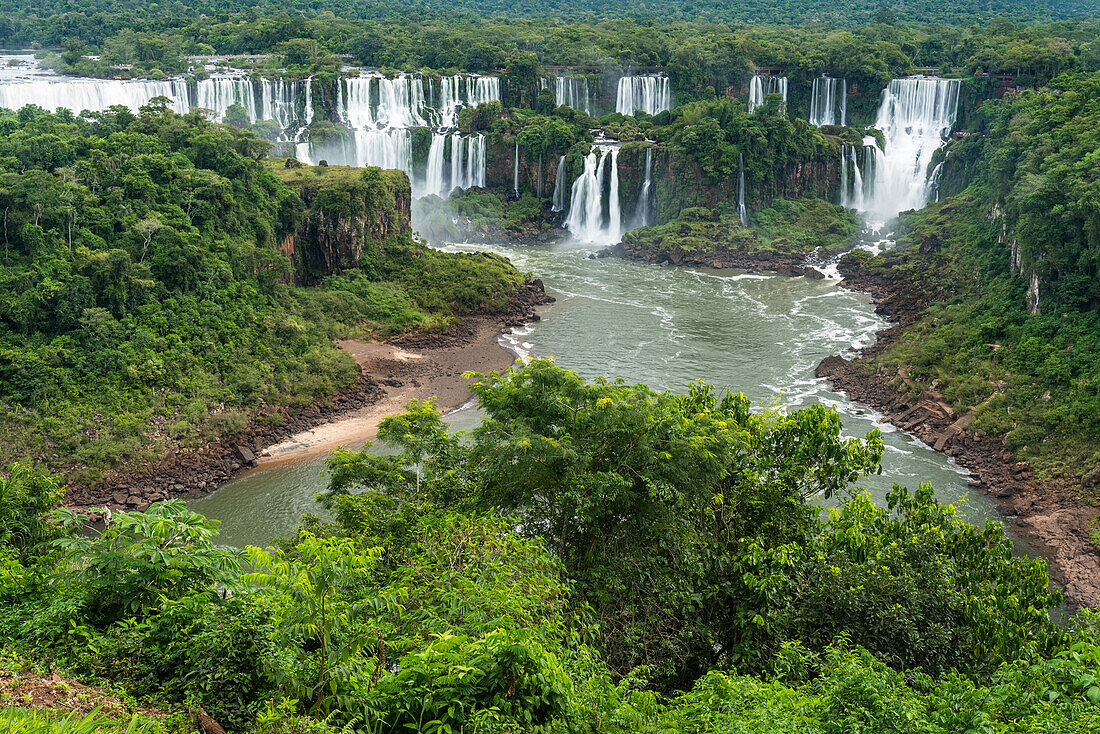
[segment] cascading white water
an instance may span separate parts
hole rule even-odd
[[[750,83],[748,109],[750,113],[763,104],[768,94],[780,94],[782,98],[782,107],[785,111],[788,97],[788,78],[757,75],[754,75]]]
[[[598,145],[585,157],[584,171],[572,185],[569,210],[564,224],[578,242],[614,244],[618,241],[621,229],[621,213],[618,199],[619,185],[617,164],[618,146]],[[607,211],[603,207],[603,194],[606,164],[609,164],[611,177]]]
[[[809,117],[810,124],[817,126],[829,125],[836,126],[843,126],[847,125],[846,114],[847,88],[845,79],[839,79],[822,76],[814,79],[812,87]]]
[[[655,115],[672,107],[672,98],[669,77],[662,75],[644,75],[640,76],[624,76],[619,79],[617,89],[616,112],[626,115],[633,115],[639,110],[651,115]]]
[[[865,185],[857,155],[856,146],[848,145],[843,145],[841,155],[841,173],[840,204],[844,207],[862,211],[864,207],[865,191]],[[873,152],[865,150],[865,156],[874,156]]]
[[[640,227],[649,225],[650,201],[652,186],[652,147],[647,147],[645,159],[644,179],[639,194],[634,217],[635,222],[635,226]]]
[[[305,80],[304,95],[304,117],[302,121],[302,128],[308,127],[312,124],[314,116],[314,112],[312,96],[312,75]]]
[[[566,155],[562,155],[559,160],[555,175],[555,186],[553,195],[552,212],[559,212],[563,211],[565,207],[565,193],[566,189],[565,174]]]
[[[748,226],[746,202],[745,204],[745,178],[743,154],[739,153],[738,200],[738,213],[742,226]]]
[[[432,138],[426,166],[424,191],[422,195],[434,194],[440,196],[445,196],[444,169],[444,152],[446,144],[446,135],[439,133],[435,133]]]
[[[437,124],[444,128],[452,128],[457,126],[458,113],[464,107],[475,107],[480,104],[501,100],[501,87],[499,77],[463,74],[441,78],[436,109],[438,116]]]
[[[865,143],[865,160],[870,159],[864,177],[867,193],[862,211],[873,227],[886,222],[902,211],[921,208],[927,203],[930,193],[930,162],[934,153],[946,143],[956,119],[961,81],[956,79],[914,77],[892,80],[882,94],[875,125],[885,135],[885,151],[879,151],[870,137]]]

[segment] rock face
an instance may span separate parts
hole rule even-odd
[[[364,253],[393,237],[411,234],[411,188],[407,175],[402,171],[373,168],[305,167],[280,171],[280,177],[298,193],[306,208],[293,236],[284,241],[280,249],[293,262],[295,281],[308,283],[358,265]]]

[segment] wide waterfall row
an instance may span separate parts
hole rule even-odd
[[[501,100],[500,78],[472,75],[456,75],[440,79],[438,86],[418,75],[402,75],[392,78],[371,74],[342,78],[337,90],[336,114],[343,123],[354,128],[399,128],[425,126],[452,128],[457,125],[458,112],[464,107],[474,107],[482,103]]]
[[[565,226],[578,242],[615,244],[619,241],[621,229],[621,216],[619,196],[618,156],[619,150],[618,146],[598,145],[585,158],[583,173],[573,183]],[[604,187],[608,188],[605,205]]]
[[[809,118],[810,125],[820,126],[844,126],[848,123],[846,117],[847,95],[846,80],[822,76],[813,80]]]
[[[929,201],[933,172],[928,169],[934,153],[946,143],[956,120],[961,82],[956,79],[916,77],[892,80],[883,92],[874,127],[884,132],[885,150],[881,152],[870,138],[865,141],[865,155],[871,159],[871,168],[866,167],[863,182],[865,195],[861,209],[872,223],[884,223],[902,211],[921,208]]]
[[[633,115],[639,110],[651,115],[655,115],[672,107],[672,96],[669,78],[663,75],[645,75],[641,76],[624,76],[619,79],[616,100],[616,112],[626,115]]]
[[[539,78],[540,89],[551,88],[554,93],[556,105],[562,105],[591,114],[591,95],[587,77],[580,77],[556,76],[548,78]]]
[[[763,104],[769,94],[781,94],[783,106],[785,110],[788,97],[788,77],[778,77],[754,75],[750,83],[748,110],[750,113]]]
[[[104,80],[43,77],[39,79],[0,84],[0,107],[14,109],[33,104],[51,111],[62,108],[78,113],[84,111],[99,112],[118,105],[137,111],[156,97],[168,98],[170,108],[179,113],[185,113],[194,108],[212,110],[220,120],[234,103],[243,107],[251,122],[275,119],[284,130],[296,124],[307,125],[312,121],[312,102],[309,98],[310,82],[289,81],[280,79],[250,79],[242,77],[223,77],[192,81],[177,79],[161,81],[139,80]]]

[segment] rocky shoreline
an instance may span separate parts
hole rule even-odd
[[[1096,607],[1100,601],[1100,555],[1089,539],[1087,523],[1099,510],[1079,500],[1076,482],[1037,481],[1028,463],[1020,461],[996,439],[975,437],[968,429],[975,414],[974,408],[961,416],[954,413],[940,394],[932,390],[919,391],[903,370],[891,375],[876,365],[876,356],[903,336],[907,327],[917,319],[929,299],[909,286],[899,274],[870,272],[850,260],[842,260],[843,286],[870,293],[876,305],[876,311],[895,323],[877,334],[876,342],[850,360],[837,356],[826,357],[816,369],[816,376],[827,378],[835,389],[882,412],[885,420],[952,457],[970,472],[969,485],[994,497],[1001,515],[1018,529],[1018,533],[1045,550],[1052,578],[1063,590],[1069,608]]]
[[[174,451],[156,464],[134,471],[122,470],[96,484],[67,486],[64,504],[71,509],[83,512],[94,520],[104,508],[143,511],[153,502],[179,497],[193,497],[212,492],[240,472],[256,464],[257,458],[266,448],[325,423],[330,423],[380,401],[385,396],[385,386],[393,384],[393,377],[369,374],[361,368],[355,384],[331,397],[294,411],[281,406],[262,408],[247,429],[195,449]],[[527,282],[514,294],[504,314],[471,316],[460,319],[445,333],[407,333],[390,340],[394,344],[428,350],[469,343],[489,321],[501,331],[540,319],[534,308],[554,300],[545,294],[542,282],[536,279]]]

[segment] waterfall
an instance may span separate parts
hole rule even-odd
[[[862,175],[855,146],[849,145],[843,145],[841,155],[841,171],[840,204],[846,208],[862,211],[864,207],[865,189],[864,179]],[[869,160],[875,153],[865,150],[865,154]]]
[[[434,194],[442,197],[446,195],[444,179],[444,154],[446,142],[446,135],[441,133],[434,133],[429,150],[426,168],[424,191],[422,195],[429,195]]]
[[[882,224],[904,210],[922,208],[930,197],[929,164],[934,153],[945,144],[956,119],[961,80],[917,77],[892,80],[882,94],[875,125],[885,135],[885,151],[879,151],[870,137],[865,142],[865,164],[870,166],[864,173],[864,184],[868,187],[863,210],[870,222]]]
[[[308,127],[313,123],[314,114],[311,84],[312,86],[312,75],[305,80],[304,95],[304,118],[302,122],[302,127]]]
[[[621,228],[621,213],[618,199],[619,185],[617,165],[618,147],[598,145],[585,157],[584,170],[572,186],[569,209],[565,222],[566,227],[577,241],[589,243],[614,243],[618,241]],[[605,214],[602,200],[605,177],[605,163],[610,163],[611,177],[608,210]]]
[[[638,109],[650,115],[655,115],[665,110],[671,109],[672,96],[669,78],[663,75],[645,75],[643,76],[624,76],[619,79],[617,90],[616,112],[626,115],[634,115]]]
[[[645,161],[644,178],[636,206],[635,221],[637,227],[647,226],[649,222],[650,201],[652,185],[652,147],[647,147]]]
[[[438,125],[445,128],[457,127],[458,112],[464,107],[475,107],[480,104],[501,100],[501,89],[499,77],[467,74],[462,74],[441,78],[438,99],[435,110],[438,116]]]
[[[427,193],[444,193],[456,187],[485,186],[485,141],[483,136],[449,140],[461,155],[451,158],[452,178],[445,182],[447,134],[455,128],[461,108],[501,99],[501,83],[498,77],[464,74],[442,78],[437,95],[430,81],[418,74],[400,74],[390,79],[378,73],[362,72],[357,76],[338,79],[335,91],[335,118],[350,131],[337,139],[311,142],[307,129],[315,119],[311,77],[302,81],[225,75],[194,81],[175,79],[161,81],[82,79],[44,73],[40,78],[0,81],[0,108],[18,109],[32,103],[50,110],[102,111],[118,104],[136,111],[155,97],[166,97],[172,110],[183,114],[194,108],[209,109],[215,119],[222,119],[231,106],[240,104],[251,123],[271,119],[283,130],[280,139],[293,146],[293,153],[302,163],[328,159],[329,163],[402,169]],[[413,172],[410,128],[438,125],[439,129],[433,136],[425,168]]]
[[[846,116],[846,105],[847,91],[845,79],[837,79],[824,76],[813,79],[809,118],[810,124],[815,126],[832,125],[846,126]]]
[[[556,106],[564,105],[577,110],[582,110],[587,114],[591,114],[591,98],[587,77],[554,76],[549,79],[540,79],[540,87],[549,88],[552,80]]]
[[[618,243],[620,238],[621,224],[621,218],[619,188],[619,181],[617,160],[620,149],[615,147],[610,150],[610,161],[609,165],[611,178],[608,207],[609,211],[607,231],[608,240],[612,243]]]
[[[788,78],[754,75],[750,83],[748,110],[750,113],[763,104],[768,94],[780,94],[782,98],[782,109],[785,111],[788,97]]]
[[[748,225],[746,204],[745,203],[745,179],[743,154],[739,154],[738,214],[743,227]]]
[[[552,212],[558,212],[563,211],[565,207],[565,172],[566,156],[562,155],[559,160],[555,176],[555,186],[553,195]]]
[[[514,158],[514,166],[513,189],[518,199],[519,195],[519,157],[518,138],[515,145]]]

